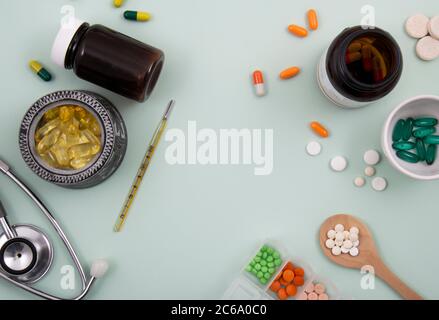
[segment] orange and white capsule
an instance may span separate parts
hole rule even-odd
[[[255,94],[258,96],[263,96],[266,94],[265,87],[264,79],[262,71],[258,70],[257,70],[253,72],[253,83],[255,90]]]
[[[329,137],[329,133],[327,129],[320,123],[316,121],[314,121],[310,123],[310,125],[311,129],[318,135],[323,138],[325,138]]]

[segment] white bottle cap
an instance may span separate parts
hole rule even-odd
[[[65,57],[71,41],[79,28],[84,22],[75,18],[71,18],[67,23],[63,23],[55,39],[52,47],[51,56],[52,61],[56,64],[64,68],[65,64]]]

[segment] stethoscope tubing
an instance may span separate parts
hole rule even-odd
[[[88,282],[84,270],[74,249],[61,227],[51,213],[35,193],[30,190],[10,169],[4,162],[0,160],[0,171],[4,173],[7,176],[25,192],[39,208],[50,222],[62,240],[72,259],[80,276],[82,288],[81,294],[70,300],[79,300],[85,297],[87,293],[88,293],[96,278],[92,277]],[[44,299],[53,300],[66,300],[66,299],[52,295],[34,288],[28,285],[12,279],[0,271],[0,276],[4,279],[17,286]]]

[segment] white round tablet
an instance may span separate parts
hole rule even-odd
[[[380,161],[380,155],[378,151],[372,149],[365,152],[363,157],[364,161],[367,165],[372,166],[378,164]]]
[[[344,225],[342,224],[337,224],[334,228],[336,232],[343,232],[344,230]]]
[[[416,53],[420,59],[427,61],[433,60],[437,58],[439,55],[439,40],[437,40],[430,36],[426,36],[418,41],[416,47]]]
[[[340,255],[341,253],[341,248],[337,246],[334,246],[331,250],[332,254],[336,256]]]
[[[322,147],[320,143],[316,141],[312,141],[308,143],[306,147],[306,151],[309,155],[314,156],[316,156],[320,154],[322,149]]]
[[[428,28],[429,18],[422,14],[417,14],[412,16],[407,19],[405,25],[405,29],[408,35],[414,38],[421,38],[427,35],[428,33]]]
[[[358,240],[353,242],[353,247],[358,247],[360,245],[360,241]]]
[[[367,177],[371,177],[375,175],[376,171],[374,167],[369,166],[365,168],[364,173]]]
[[[336,231],[331,229],[331,231],[330,229],[327,233],[327,237],[330,239],[335,239],[336,233]]]
[[[325,244],[328,249],[332,249],[335,245],[335,244],[334,240],[330,239],[328,239]]]
[[[343,247],[347,249],[351,249],[353,246],[353,244],[351,240],[345,240],[343,243]]]
[[[359,229],[356,227],[351,227],[349,231],[350,233],[354,233],[358,235],[359,233]]]
[[[345,230],[346,231],[343,231],[344,240],[348,240],[349,239],[349,235],[350,235],[349,231]]]
[[[381,177],[377,177],[373,179],[371,185],[372,183],[372,188],[376,191],[382,191],[386,189],[387,187],[387,182],[385,178]]]
[[[349,253],[350,249],[348,249],[342,246],[341,248],[341,252],[344,254],[345,254]]]
[[[431,37],[432,36],[434,38],[439,40],[439,16],[433,16],[435,17],[431,18],[428,24],[428,31]]]
[[[332,158],[330,162],[330,166],[332,169],[333,170],[337,172],[340,172],[345,170],[347,166],[347,161],[345,157],[341,156],[337,156],[333,158]]]
[[[353,247],[349,250],[349,254],[354,257],[358,256],[359,253],[359,249],[357,247]]]
[[[337,239],[334,241],[336,246],[341,247],[343,244],[343,240],[337,240]]]
[[[353,242],[357,241],[359,238],[359,237],[358,233],[350,233],[349,240],[351,240]]]
[[[336,237],[335,235],[335,240],[338,241],[343,241],[344,239],[344,237],[343,232],[337,232]]]
[[[365,179],[362,177],[356,177],[354,180],[354,185],[357,187],[363,187],[365,184]]]

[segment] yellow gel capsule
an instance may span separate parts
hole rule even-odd
[[[89,157],[86,157],[82,158],[76,158],[71,160],[70,162],[70,166],[75,169],[77,170],[82,168],[86,166],[91,160],[93,158]]]
[[[41,153],[45,153],[48,150],[56,143],[61,133],[61,131],[57,128],[53,130],[47,135],[43,137],[37,146],[37,150],[41,155]]]
[[[60,106],[60,111],[59,116],[60,120],[66,122],[70,120],[74,115],[74,110],[68,106],[62,106],[61,108]]]
[[[100,144],[100,140],[89,130],[87,129],[82,131],[82,134],[87,138],[88,142],[99,146]]]
[[[49,153],[56,159],[57,163],[61,166],[68,166],[70,161],[70,159],[66,148],[65,147],[54,145],[56,146],[51,147]]]
[[[71,147],[70,147],[68,151],[70,159],[78,158],[87,157],[91,156],[99,152],[100,147],[94,145],[90,143],[86,143],[84,144],[75,145]]]
[[[51,131],[57,127],[60,124],[60,120],[59,119],[55,119],[48,122],[43,126],[36,131],[35,138],[39,141]]]
[[[122,6],[123,2],[123,0],[114,0],[113,2],[114,6],[118,8]]]

